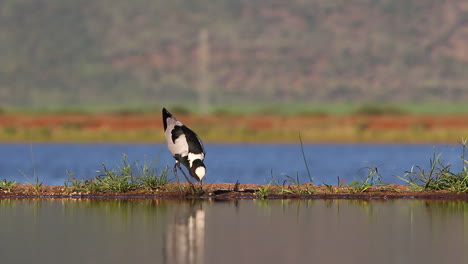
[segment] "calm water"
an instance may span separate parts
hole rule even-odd
[[[101,161],[110,169],[118,167],[122,160],[122,154],[126,154],[129,162],[148,163],[158,157],[157,167],[163,168],[167,163],[172,167],[174,162],[164,144],[113,144],[33,144],[2,144],[0,148],[0,180],[5,179],[13,180],[20,183],[32,183],[34,173],[47,184],[62,184],[68,178],[66,171],[73,172],[76,178],[89,178],[99,175],[96,170],[102,170]],[[429,161],[435,148],[438,153],[443,153],[442,158],[446,161],[454,164],[454,169],[460,169],[461,146],[455,145],[304,145],[305,152],[315,184],[337,184],[337,175],[347,183],[364,178],[365,171],[360,168],[372,166],[377,166],[384,177],[384,181],[388,183],[404,183],[393,175],[402,175],[414,165],[429,167]],[[300,145],[296,144],[286,145],[208,144],[206,162],[208,170],[206,182],[234,182],[238,180],[242,183],[269,183],[272,175],[283,180],[285,175],[295,176],[298,172],[302,182],[309,182],[301,151]]]
[[[388,201],[328,200],[255,200],[223,201],[147,200],[17,200],[1,199],[0,205],[0,254],[2,263],[206,263],[381,263],[468,263],[468,202],[454,201],[394,200]]]

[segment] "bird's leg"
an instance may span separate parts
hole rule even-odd
[[[179,166],[180,167],[179,163],[177,160],[175,164],[174,163],[173,172],[174,174],[177,182],[178,184],[180,183],[177,171],[177,167]]]
[[[179,190],[182,194],[182,190],[181,188],[179,179],[177,171],[177,167],[181,168],[180,167],[180,164],[177,160],[174,166],[173,171],[173,172],[175,176]]]
[[[193,184],[190,180],[189,178],[181,167],[179,162],[178,164],[177,162],[177,165],[180,170],[183,174],[187,181],[189,183],[192,190],[195,191],[195,188]]]
[[[177,165],[180,170],[181,171],[188,182],[191,183],[191,182],[188,177],[185,173],[183,169],[181,167],[179,162]]]

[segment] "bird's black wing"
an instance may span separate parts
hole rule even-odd
[[[189,152],[196,154],[202,153],[206,154],[205,151],[203,144],[199,137],[197,136],[195,132],[194,132],[190,129],[184,125],[181,128],[186,137],[187,142],[189,147]]]
[[[180,137],[180,136],[185,134],[183,127],[186,127],[184,126],[178,126],[176,125],[171,132],[172,143],[173,142],[175,144],[176,139]]]

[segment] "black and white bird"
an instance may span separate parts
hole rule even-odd
[[[205,150],[201,139],[190,129],[177,119],[169,112],[163,107],[162,114],[165,136],[168,148],[174,158],[175,158],[176,162],[174,166],[174,173],[178,180],[177,171],[178,166],[190,184],[191,182],[181,168],[179,163],[182,163],[188,170],[191,176],[201,183],[206,173],[206,168],[203,162],[205,155]]]

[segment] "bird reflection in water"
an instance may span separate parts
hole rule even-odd
[[[168,225],[168,226],[165,238],[165,250],[164,263],[168,264],[191,263],[204,263],[205,230],[205,213],[200,202],[192,201],[177,207],[179,208],[175,215],[174,221]]]

